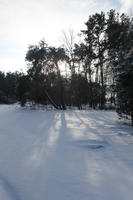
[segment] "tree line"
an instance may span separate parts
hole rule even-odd
[[[133,19],[125,14],[119,14],[114,9],[105,14],[104,12],[94,14],[90,16],[85,24],[85,29],[80,31],[80,42],[76,43],[74,41],[74,36],[71,30],[68,35],[64,32],[64,44],[58,48],[49,46],[43,39],[36,45],[30,45],[26,53],[25,59],[27,63],[27,74],[19,73],[7,73],[5,76],[1,71],[0,75],[1,89],[0,87],[1,96],[7,96],[7,98],[19,100],[23,107],[27,101],[43,104],[52,104],[57,109],[61,109],[65,110],[68,106],[75,106],[82,110],[82,105],[89,105],[89,107],[102,109],[106,108],[108,103],[111,107],[115,106],[119,115],[122,116],[125,114],[130,116],[132,120],[132,126],[133,124]],[[8,85],[8,81],[13,83]],[[61,68],[63,68],[63,73],[61,69]]]

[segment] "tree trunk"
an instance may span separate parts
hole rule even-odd
[[[66,110],[66,108],[64,98],[64,88],[61,76],[60,71],[58,64],[58,62],[54,63],[56,64],[57,74],[59,83],[60,97],[61,109]]]
[[[57,109],[58,109],[58,106],[56,104],[51,98],[46,90],[45,89],[45,94],[52,105]]]

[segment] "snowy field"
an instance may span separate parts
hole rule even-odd
[[[117,114],[112,111],[40,111],[31,111],[23,110],[17,106],[11,106],[1,105],[0,108],[0,200],[133,200],[133,128],[129,126],[125,125],[118,121]]]

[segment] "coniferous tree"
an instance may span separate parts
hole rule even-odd
[[[90,16],[87,22],[85,23],[87,30],[81,31],[83,32],[85,36],[85,40],[87,44],[87,45],[91,46],[91,47],[93,51],[93,55],[95,55],[95,57],[93,57],[94,62],[95,61],[94,65],[96,69],[95,75],[96,79],[96,82],[100,83],[101,87],[100,106],[101,109],[104,108],[105,101],[106,85],[104,79],[104,64],[106,61],[106,41],[105,34],[106,22],[105,15],[102,11],[100,14],[96,13],[95,15]]]
[[[110,61],[113,71],[114,78],[115,78],[117,98],[117,110],[120,116],[123,116],[123,113],[126,114],[130,115],[132,120],[132,126],[133,124],[133,106],[132,108],[133,102],[133,86],[132,82],[133,78],[133,65],[132,61],[133,53],[133,21],[128,16],[124,14],[120,15],[115,13],[115,11],[111,10],[109,14],[108,25],[107,31],[109,48],[109,53]]]

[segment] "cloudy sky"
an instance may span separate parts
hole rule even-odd
[[[0,0],[0,70],[5,71],[13,71],[22,69],[24,70],[26,69],[25,60],[25,55],[28,48],[29,44],[37,44],[44,37],[48,44],[55,46],[59,46],[62,42],[62,31],[66,31],[70,28],[74,30],[75,33],[79,33],[81,29],[85,28],[83,23],[87,21],[89,15],[94,13],[103,11],[106,12],[113,8],[119,11],[131,12],[133,7],[133,0]]]

